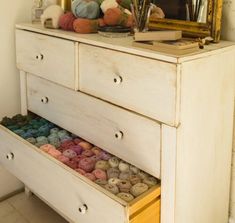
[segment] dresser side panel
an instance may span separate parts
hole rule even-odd
[[[232,144],[233,114],[234,83],[235,69],[234,57],[235,51],[231,50],[220,54],[211,56],[188,62],[182,64],[181,95],[181,107],[180,118],[181,122],[177,132],[176,179],[176,202],[175,223],[207,223],[211,222],[216,223],[228,223],[229,194]]]

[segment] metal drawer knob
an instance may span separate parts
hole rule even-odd
[[[36,59],[39,60],[43,60],[44,57],[43,54],[38,54],[37,56],[36,54]]]
[[[121,78],[123,77],[116,75],[118,76],[114,77],[113,82],[114,80],[114,83],[118,85],[119,84],[121,83],[123,79]]]
[[[115,138],[119,140],[121,140],[123,137],[123,132],[121,131],[119,131],[115,133]]]
[[[41,101],[43,104],[47,104],[49,101],[48,97],[43,97],[42,96]]]
[[[7,160],[13,160],[14,159],[14,155],[11,151],[11,153],[8,153],[6,156]]]
[[[88,209],[87,205],[85,204],[80,207],[78,208],[80,209],[78,209],[81,214],[86,214]]]

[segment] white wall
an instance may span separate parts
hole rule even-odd
[[[16,0],[12,1],[1,1],[0,8],[0,18],[1,22],[0,35],[0,119],[6,115],[13,115],[20,112],[19,84],[19,73],[15,66],[15,48],[14,31],[14,27],[15,23],[20,22],[27,22],[31,20],[31,9],[33,0]],[[23,186],[19,181],[0,167],[0,198],[9,193]]]
[[[224,0],[223,12],[222,27],[222,38],[227,40],[234,41],[235,41],[235,0]],[[230,221],[231,223],[235,223],[235,125],[234,127],[234,131],[233,150],[233,158],[232,165],[231,184],[231,188],[230,207],[230,217],[231,215]],[[234,114],[234,120],[235,118],[235,112]],[[234,59],[235,61],[235,57],[234,55]]]
[[[235,41],[235,0],[224,0],[223,10],[222,27],[222,38],[228,40]]]

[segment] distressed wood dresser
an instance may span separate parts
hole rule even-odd
[[[206,46],[206,48],[195,53],[182,56],[175,56],[132,47],[131,38],[106,38],[96,34],[84,35],[58,30],[46,30],[39,25],[21,24],[16,26],[16,50],[17,66],[20,71],[22,115],[31,111],[43,117],[136,166],[161,180],[160,185],[131,203],[126,203],[75,173],[41,152],[3,127],[0,127],[0,163],[26,184],[26,186],[71,222],[86,223],[211,223],[228,223],[228,217],[232,142],[235,63],[234,64],[235,46],[228,42]],[[86,213],[79,212],[84,203],[89,208]],[[14,153],[14,159],[6,159],[10,153]]]

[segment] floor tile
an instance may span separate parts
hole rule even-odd
[[[6,201],[2,201],[4,202],[0,202],[0,218],[2,218],[7,215],[8,215],[13,212],[14,212],[14,208]]]
[[[16,211],[14,211],[8,215],[4,217],[1,217],[0,219],[0,223],[31,223],[28,221]]]
[[[67,221],[63,218],[47,205],[34,195],[29,197],[28,197],[24,195],[26,194],[23,193],[16,195],[8,200],[9,203],[25,218],[31,223],[67,223]]]

